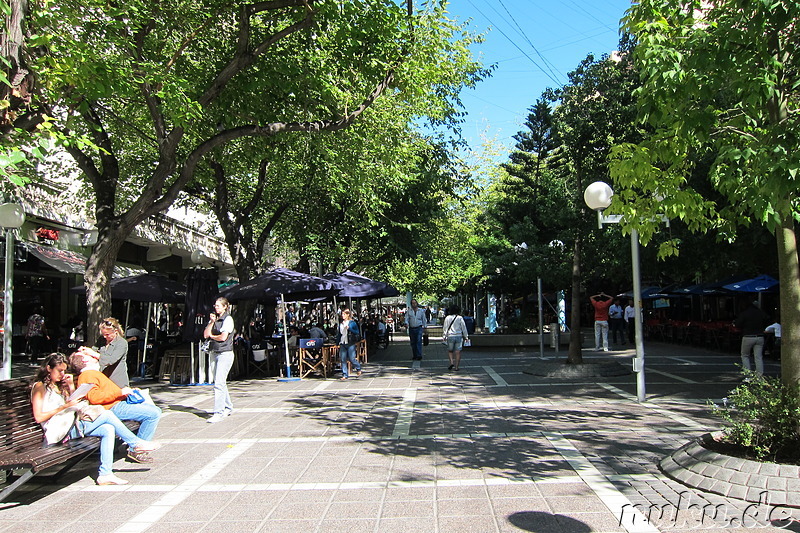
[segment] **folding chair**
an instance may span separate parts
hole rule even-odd
[[[267,378],[270,374],[270,361],[268,355],[268,348],[266,344],[255,343],[251,345],[251,352],[252,356],[248,359],[249,375],[261,375]]]
[[[312,373],[317,373],[324,377],[327,375],[325,361],[322,351],[323,339],[313,338],[311,339],[299,339],[299,352],[298,363],[299,377],[304,378]]]

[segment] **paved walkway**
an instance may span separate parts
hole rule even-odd
[[[96,460],[90,458],[58,485],[32,481],[0,507],[0,531],[95,532],[389,532],[625,532],[688,531],[700,527],[710,531],[779,531],[768,520],[785,517],[788,511],[768,504],[755,505],[687,488],[659,473],[656,462],[691,439],[719,426],[706,407],[707,400],[719,401],[737,382],[736,355],[711,353],[682,346],[648,344],[647,403],[636,403],[635,375],[570,382],[532,376],[520,371],[538,356],[537,350],[473,349],[465,351],[460,372],[448,372],[444,346],[432,342],[422,362],[410,362],[410,348],[399,339],[373,357],[360,378],[347,381],[312,379],[283,384],[271,379],[245,380],[230,384],[236,409],[233,416],[213,426],[204,422],[212,405],[212,388],[156,385],[150,390],[166,412],[156,436],[164,445],[151,466],[117,461],[114,471],[132,483],[122,487],[95,487]],[[621,360],[632,357],[632,349],[606,355]],[[585,351],[585,358],[598,361],[605,355]],[[776,362],[768,362],[768,372],[777,373]],[[788,527],[797,532],[798,521]]]

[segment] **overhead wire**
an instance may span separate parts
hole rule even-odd
[[[550,72],[555,77],[561,75],[554,69],[554,65],[548,60],[542,54],[528,37],[513,15],[508,9],[503,1],[504,0],[499,0],[499,2],[510,18],[513,23],[517,28],[519,32],[534,51],[545,64]],[[558,84],[560,85],[564,82]]]
[[[497,25],[495,24],[495,28],[516,48],[532,63],[557,85],[559,86],[563,84],[536,61],[522,48]],[[472,0],[468,0],[471,5],[485,18],[492,24],[492,19],[485,14],[480,9]]]

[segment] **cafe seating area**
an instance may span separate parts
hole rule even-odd
[[[322,344],[320,339],[300,339],[300,346],[289,346],[289,362],[291,369],[291,375],[303,378],[317,377],[326,378],[331,377],[340,367],[339,344]],[[279,339],[274,342],[263,341],[244,348],[246,351],[244,355],[248,360],[246,377],[273,377],[284,376],[286,364],[286,354],[283,344]],[[366,339],[361,339],[356,346],[356,357],[362,365],[368,363],[368,345]]]
[[[679,344],[683,344],[715,351],[721,351],[733,353],[738,353],[741,345],[741,332],[729,321],[685,321],[668,319],[664,320],[653,318],[645,321],[644,333],[646,340]],[[773,340],[767,334],[766,345],[774,344]]]

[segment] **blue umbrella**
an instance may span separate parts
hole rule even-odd
[[[780,282],[768,275],[761,275],[754,278],[748,279],[723,286],[723,288],[733,291],[744,292],[765,292],[775,288]]]

